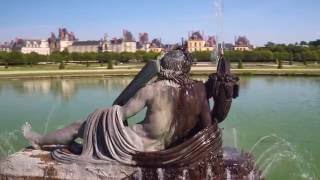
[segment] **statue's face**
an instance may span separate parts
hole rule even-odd
[[[166,70],[181,71],[185,73],[189,73],[190,71],[191,66],[192,62],[190,58],[185,55],[181,50],[172,50],[174,51],[170,51],[164,55],[164,56],[160,61],[161,68]]]

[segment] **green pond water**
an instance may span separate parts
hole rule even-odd
[[[228,146],[234,146],[245,151],[252,151],[259,165],[268,179],[319,179],[320,157],[320,77],[264,77],[241,77],[240,97],[234,101],[228,118],[220,125],[223,129],[223,136],[224,144]],[[21,135],[20,128],[23,123],[28,121],[36,131],[43,133],[51,131],[77,120],[84,118],[97,108],[110,106],[122,89],[130,82],[131,78],[83,78],[79,79],[6,80],[0,80],[0,157],[4,157],[15,152],[28,145]],[[143,112],[130,119],[131,123],[141,120],[145,112]]]

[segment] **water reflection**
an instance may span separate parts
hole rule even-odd
[[[99,87],[105,89],[107,93],[115,90],[119,90],[119,92],[125,87],[129,84],[132,78],[128,77],[126,78],[117,78],[95,79],[50,79],[30,80],[26,80],[21,82],[13,81],[6,81],[0,82],[0,93],[4,89],[13,89],[17,93],[25,95],[31,95],[39,93],[43,95],[52,95],[60,98],[64,101],[68,101],[77,93],[78,89],[89,88],[95,88]]]
[[[271,133],[283,138],[294,147],[294,153],[286,153],[290,158],[298,155],[312,164],[316,169],[320,169],[320,146],[319,142],[320,136],[319,132],[320,123],[319,119],[320,115],[320,77],[296,77],[274,76],[241,76],[240,81],[240,96],[234,102],[227,120],[220,125],[224,128],[224,145],[237,146],[241,149],[249,151],[256,142],[263,137]],[[81,79],[49,79],[27,80],[0,80],[0,158],[26,146],[27,142],[19,135],[21,125],[28,120],[38,132],[49,132],[79,119],[84,118],[97,108],[110,106],[112,102],[131,80],[131,78],[85,78]],[[299,172],[292,161],[283,160],[283,151],[288,151],[288,146],[281,145],[282,152],[277,151],[280,146],[271,144],[276,142],[269,139],[262,142],[260,147],[256,148],[253,152],[266,169],[265,173],[268,175],[268,179],[282,179],[292,172]],[[135,116],[137,122],[146,116],[142,113]],[[205,81],[208,77],[193,77],[198,80]],[[273,164],[272,168],[268,170],[269,164]],[[304,176],[309,171],[305,168]],[[289,178],[293,180],[302,178]]]

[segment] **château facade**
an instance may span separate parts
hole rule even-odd
[[[247,38],[246,36],[238,36],[240,37],[235,37],[235,41],[234,50],[239,51],[250,51],[254,49],[254,48],[250,43],[250,42]]]
[[[188,51],[190,52],[201,51],[212,51],[215,49],[216,45],[216,41],[214,36],[209,36],[206,40],[204,37],[204,33],[201,33],[198,31],[194,32],[192,32],[191,35],[189,35],[187,43],[188,47]]]

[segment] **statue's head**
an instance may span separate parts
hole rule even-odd
[[[178,49],[177,50],[173,50],[166,53],[160,60],[160,68],[159,79],[170,80],[178,84],[183,85],[190,84],[191,82],[190,77],[189,79],[189,74],[191,67],[192,63],[192,59],[188,52]]]
[[[192,59],[189,54],[181,50],[174,50],[167,52],[161,59],[160,61],[161,69],[164,70],[179,71],[185,73],[189,73],[192,63]]]

